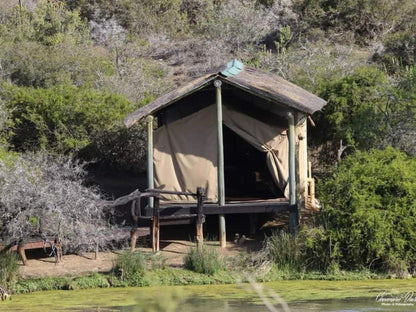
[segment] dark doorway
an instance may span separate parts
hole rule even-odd
[[[267,154],[254,147],[227,127],[223,125],[224,159],[225,181],[225,194],[226,200],[247,200],[268,199],[284,197],[282,193],[277,186],[274,181],[267,166]]]

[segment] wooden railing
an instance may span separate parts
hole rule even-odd
[[[141,211],[141,198],[153,198],[153,213],[151,217],[151,231],[152,251],[159,251],[160,231],[160,227],[161,221],[178,220],[182,220],[186,219],[190,220],[194,219],[196,226],[196,239],[198,247],[203,245],[203,224],[205,221],[205,217],[203,211],[204,193],[204,189],[198,186],[196,193],[184,192],[179,192],[154,189],[147,189],[144,193],[136,192],[134,200],[132,201],[131,210],[131,214],[134,224],[131,239],[131,248],[133,252],[139,235],[139,229],[138,224],[140,219],[149,219],[149,217],[142,216]],[[160,216],[160,200],[162,194],[171,195],[179,195],[196,197],[197,210],[195,214],[184,214],[164,216]]]

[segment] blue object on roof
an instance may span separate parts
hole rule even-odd
[[[230,62],[227,63],[226,67],[227,68],[222,71],[221,70],[221,74],[227,77],[234,76],[238,74],[242,71],[244,67],[243,63],[236,59],[235,59]]]

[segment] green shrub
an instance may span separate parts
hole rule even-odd
[[[0,285],[11,291],[15,286],[18,279],[18,257],[16,253],[12,252],[4,252],[4,251],[0,253]]]
[[[20,280],[16,285],[16,290],[15,288],[16,293],[27,293],[36,291],[59,290],[68,289],[69,287],[67,278],[57,277],[44,277],[42,278],[33,279],[27,280]]]
[[[416,251],[414,243],[416,238],[416,159],[390,147],[383,150],[372,150],[368,152],[358,152],[344,160],[336,171],[319,186],[321,200],[324,208],[322,214],[326,231],[326,236],[324,240],[327,245],[327,253],[344,269],[366,268],[387,270],[391,267],[404,266],[402,260],[408,267],[416,264]]]
[[[384,42],[385,46],[385,50],[383,54],[381,54],[381,60],[386,66],[389,70],[393,72],[400,68],[400,66],[404,67],[409,66],[416,66],[416,23],[414,23],[412,27],[403,31],[399,32],[386,36]]]
[[[381,109],[387,106],[387,95],[390,87],[387,75],[373,66],[366,66],[357,67],[353,73],[340,79],[328,82],[321,92],[320,96],[328,101],[322,112],[317,115],[317,119],[320,125],[319,129],[314,130],[314,138],[322,143],[329,141],[334,141],[338,143],[341,138],[345,144],[353,148],[368,149],[378,147],[385,135],[387,126],[385,118]]]
[[[150,257],[151,266],[152,270],[165,269],[166,269],[167,265],[166,263],[168,259],[164,256],[160,254],[152,254]]]
[[[324,227],[322,225],[314,227],[306,228],[306,227],[302,229],[303,237],[303,249],[304,267],[310,270],[317,270],[322,273],[323,272],[332,272],[337,271],[338,264],[337,260],[333,258],[334,254],[331,249],[331,241]]]
[[[116,260],[113,271],[118,277],[122,281],[126,282],[128,285],[135,286],[139,286],[143,284],[144,280],[144,276],[146,268],[146,260],[144,254],[138,251],[132,252],[126,251],[119,255]]]
[[[207,274],[212,275],[219,271],[223,270],[225,266],[224,261],[222,257],[218,251],[213,247],[207,246],[205,245],[200,248],[191,248],[189,252],[184,259],[184,264],[185,268],[193,271],[199,273]]]
[[[0,26],[0,56],[2,60],[3,78],[16,84],[22,86],[47,87],[60,84],[72,84],[77,86],[86,85],[96,85],[97,81],[113,72],[113,67],[109,56],[103,49],[93,45],[89,35],[88,24],[79,16],[78,11],[69,11],[62,1],[49,1],[41,0],[33,10],[26,9],[24,5],[21,10],[17,8],[5,15]]]
[[[268,259],[274,263],[280,268],[285,268],[297,270],[301,269],[302,259],[302,249],[301,236],[294,236],[284,231],[275,232],[271,235],[267,237],[264,242],[263,250],[266,254]]]
[[[48,89],[25,87],[18,87],[8,84],[3,84],[0,88],[0,92],[12,113],[10,117],[13,123],[14,136],[10,139],[16,150],[34,151],[47,148],[59,152],[77,151],[91,143],[98,133],[116,129],[121,123],[122,118],[131,110],[131,106],[127,99],[116,94],[112,94],[88,88],[80,88],[68,85],[61,86]]]
[[[68,288],[73,290],[80,289],[101,288],[111,287],[106,277],[100,274],[96,273],[95,273],[89,276],[84,276],[78,277],[69,282]]]

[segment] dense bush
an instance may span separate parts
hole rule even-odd
[[[318,93],[329,102],[321,112],[317,113],[314,118],[319,127],[311,128],[310,135],[312,145],[319,146],[321,163],[334,163],[335,159],[341,160],[341,156],[349,155],[356,150],[367,150],[373,148],[383,149],[387,146],[392,146],[411,155],[415,155],[415,133],[416,99],[414,91],[415,69],[412,67],[391,78],[383,71],[378,69],[374,66],[358,66],[349,74],[341,78],[321,82]],[[322,144],[327,148],[321,149]]]
[[[238,58],[249,64],[278,74],[327,100],[328,104],[322,112],[314,116],[317,126],[308,139],[317,155],[328,146],[332,153],[321,153],[320,163],[332,163],[340,142],[349,147],[344,156],[359,150],[380,149],[390,145],[411,155],[416,155],[415,34],[415,19],[416,5],[414,0],[377,1],[301,0],[286,1],[268,0],[243,1],[235,0],[138,0],[114,0],[22,1],[23,7],[16,6],[16,1],[6,0],[0,2],[0,142],[2,147],[22,151],[48,150],[58,154],[75,152],[89,159],[98,158],[117,168],[142,168],[144,138],[142,131],[128,131],[119,127],[121,119],[129,112],[178,84],[223,64],[233,58]],[[349,247],[352,243],[335,233],[338,226],[344,231],[343,224],[337,221],[337,213],[353,214],[353,209],[370,209],[373,221],[355,216],[348,226],[362,226],[360,221],[367,220],[367,231],[352,235],[350,240],[359,241],[358,237],[373,237],[376,246],[381,244],[378,234],[371,236],[370,229],[385,229],[382,220],[402,224],[391,216],[407,205],[399,200],[387,203],[389,196],[380,195],[371,188],[365,189],[365,196],[357,191],[349,192],[347,185],[364,183],[360,171],[364,171],[375,186],[393,176],[393,170],[387,174],[376,152],[355,155],[341,165],[337,172],[324,183],[322,197],[325,202],[325,224],[309,230],[302,243],[280,233],[269,239],[269,247],[278,250],[273,257],[279,263],[304,262],[310,267],[349,266],[343,259],[350,259],[352,266],[364,265],[368,259],[377,259],[371,265],[381,267],[411,265],[411,256],[402,255],[399,247],[404,244],[392,235],[389,245],[377,253],[372,245],[354,243],[363,259],[360,264],[354,262],[357,257]],[[68,210],[69,204],[62,199],[68,186],[86,196],[92,208],[95,195],[81,187],[82,178],[78,176],[54,174],[60,162],[24,160],[1,149],[2,224],[0,230],[19,237],[37,230],[40,213],[46,212],[56,226],[56,206]],[[373,208],[374,197],[389,208]],[[363,158],[372,164],[364,168],[358,167]],[[408,235],[404,225],[399,225],[402,235]],[[282,245],[299,251],[280,250]],[[5,208],[8,204],[15,209],[12,214]],[[84,239],[92,229],[88,229],[80,236]],[[203,262],[195,250],[196,263]],[[355,174],[347,171],[354,167],[359,168]],[[365,155],[373,155],[375,160],[367,159]],[[65,173],[72,166],[63,165]],[[380,153],[397,153],[389,149]],[[70,190],[68,198],[76,195]],[[76,208],[81,207],[75,197]],[[105,223],[100,217],[99,227]]]
[[[55,158],[42,154],[26,154],[22,156],[2,152],[0,160],[0,236],[7,241],[16,241],[34,236],[51,240],[58,238],[62,239],[64,251],[77,252],[94,249],[97,244],[104,247],[116,239],[107,220],[112,211],[103,208],[101,195],[97,189],[83,185],[85,173],[82,165],[67,158]]]
[[[384,150],[372,150],[368,152],[358,152],[344,160],[331,177],[324,181],[319,187],[320,192],[319,197],[324,208],[322,212],[326,232],[325,237],[322,241],[327,247],[327,252],[322,255],[329,255],[330,261],[336,261],[343,268],[349,269],[367,267],[383,269],[394,267],[403,262],[408,268],[416,266],[416,250],[414,246],[416,235],[416,160],[399,151],[389,147]]]
[[[315,137],[323,142],[330,140],[338,141],[342,138],[345,145],[349,145],[354,148],[365,149],[379,146],[384,129],[383,124],[384,121],[383,110],[386,104],[389,85],[385,73],[372,66],[363,66],[358,68],[352,73],[340,79],[328,83],[320,95],[329,101],[318,118],[320,135]]]
[[[17,7],[9,13],[0,25],[0,35],[2,39],[0,43],[0,57],[2,61],[0,66],[1,78],[23,86],[48,87],[58,84],[72,84],[78,86],[91,85],[101,77],[113,74],[113,68],[108,54],[102,49],[93,46],[89,37],[87,24],[81,20],[77,11],[69,11],[61,1],[47,1],[41,0],[34,10],[28,10],[24,6],[21,10]]]
[[[219,254],[218,250],[213,247],[207,246],[205,245],[200,248],[191,248],[189,252],[184,259],[184,264],[185,268],[193,271],[199,273],[207,274],[212,275],[217,272],[223,269],[225,265],[221,255]]]
[[[416,66],[409,67],[401,74],[395,87],[395,89],[384,112],[386,124],[386,141],[394,147],[406,152],[410,155],[416,155],[416,87]]]
[[[121,124],[121,120],[132,108],[131,104],[123,97],[116,94],[111,94],[87,88],[80,88],[67,85],[54,87],[49,89],[26,87],[18,87],[4,83],[0,88],[0,94],[11,112],[11,118],[13,126],[13,135],[11,139],[11,144],[16,150],[25,151],[34,151],[46,149],[61,153],[77,151],[93,141],[94,136],[103,131],[114,129]]]
[[[390,32],[399,30],[411,20],[416,8],[414,1],[410,0],[397,0],[393,1],[377,0],[364,0],[360,1],[350,0],[319,0],[315,1],[305,0],[294,0],[294,11],[300,15],[300,27],[303,32],[308,32],[316,27],[324,30],[340,41],[352,36],[352,40],[361,44],[366,44],[371,40],[379,38]]]
[[[402,67],[408,66],[412,66],[416,65],[416,22],[412,28],[399,32],[393,34],[386,37],[384,41],[385,47],[385,51],[381,54],[381,58],[383,62],[387,67],[391,71],[396,71]]]

